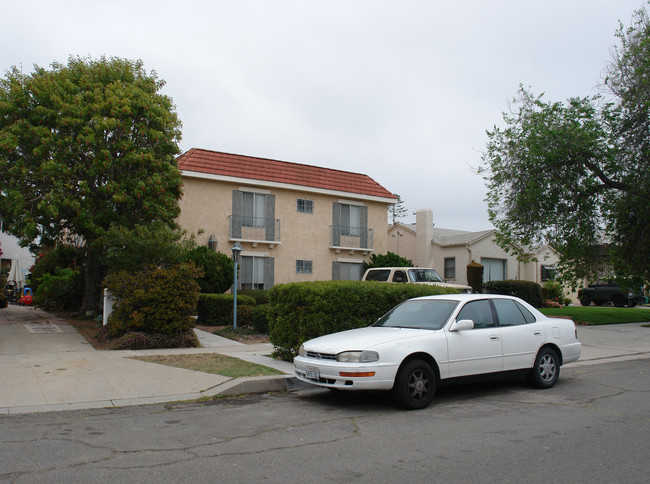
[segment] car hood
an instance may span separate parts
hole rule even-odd
[[[373,348],[378,345],[393,342],[416,338],[422,338],[423,336],[433,334],[435,330],[412,329],[408,328],[378,327],[371,326],[363,328],[355,329],[331,334],[323,336],[307,341],[304,346],[307,351],[329,354],[337,354],[343,351],[360,351]]]

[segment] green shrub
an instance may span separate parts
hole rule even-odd
[[[370,325],[394,306],[410,298],[435,294],[455,293],[458,291],[437,286],[422,284],[389,284],[378,282],[340,281],[322,281],[276,285],[269,290],[269,334],[277,356],[289,360],[296,355],[300,345],[306,340],[326,334]]]
[[[198,318],[196,323],[200,325],[212,325],[216,326],[233,325],[234,294],[200,294],[197,309]],[[255,306],[255,299],[249,296],[238,294],[238,322],[240,318],[239,312],[241,306]],[[252,320],[252,316],[249,323],[249,325]]]
[[[396,254],[388,251],[385,255],[381,254],[377,254],[373,253],[370,257],[370,262],[364,262],[363,267],[364,273],[368,268],[381,267],[413,267],[413,264],[406,259]]]
[[[513,280],[506,280],[502,281],[488,281],[484,286],[486,294],[497,294],[514,296],[520,298],[537,308],[541,307],[543,303],[542,290],[540,285],[531,281]]]
[[[43,273],[39,278],[38,292],[34,292],[34,303],[38,306],[46,310],[76,310],[80,308],[83,301],[83,283],[84,279],[81,271],[69,268],[56,268],[53,274],[49,273]]]
[[[107,288],[116,301],[107,326],[112,337],[118,337],[130,332],[137,332],[175,336],[185,333],[193,327],[198,297],[198,284],[195,279],[199,272],[193,264],[182,264],[169,268],[148,268],[134,272],[119,271],[110,275],[107,279]]]
[[[255,306],[239,304],[239,299],[238,297],[237,320],[237,327],[252,327],[253,323],[253,318],[254,310]]]
[[[202,268],[204,273],[203,277],[198,279],[200,287],[201,293],[208,294],[223,293],[232,287],[234,279],[234,263],[232,259],[223,253],[215,252],[204,246],[199,246],[188,252],[187,259],[193,261],[197,267]]]
[[[253,328],[257,333],[264,334],[269,334],[269,325],[268,318],[269,314],[270,306],[269,304],[260,304],[262,305],[255,306],[253,310]]]
[[[484,266],[479,263],[473,261],[467,265],[467,277],[468,285],[471,286],[474,293],[482,293]]]
[[[562,304],[564,300],[564,295],[562,286],[558,282],[548,281],[543,284],[542,289],[542,293],[543,299],[556,302]]]
[[[38,292],[44,274],[49,274],[54,275],[57,269],[63,269],[67,268],[72,269],[76,267],[80,267],[83,259],[83,253],[81,249],[66,245],[59,245],[38,255],[35,264],[31,269],[30,282],[30,287],[35,293]]]
[[[245,289],[238,291],[238,297],[242,295],[250,296],[255,299],[256,305],[257,306],[261,305],[268,304],[269,298],[268,291],[264,290],[259,290]]]

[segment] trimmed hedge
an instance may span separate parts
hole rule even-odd
[[[269,291],[265,290],[240,289],[238,292],[238,298],[243,295],[251,297],[255,299],[255,305],[257,306],[261,305],[268,304],[269,300],[268,292]]]
[[[234,295],[230,294],[200,294],[197,307],[197,311],[198,317],[196,322],[200,325],[211,325],[216,326],[229,325],[233,325],[233,315]],[[250,310],[246,308],[248,306],[255,307],[255,299],[249,296],[238,294],[238,324],[244,326],[252,324],[252,307]]]
[[[454,293],[459,291],[432,285],[420,284],[389,284],[380,282],[360,281],[320,281],[312,282],[283,284],[272,287],[269,291],[269,337],[275,348],[275,355],[286,360],[290,360],[297,355],[300,345],[305,341],[319,336],[344,330],[368,326],[396,305],[410,298],[428,295]]]
[[[540,285],[534,282],[518,280],[504,280],[502,281],[490,281],[484,284],[485,293],[490,294],[508,295],[517,297],[527,302],[536,308],[542,307],[543,302],[542,289]]]

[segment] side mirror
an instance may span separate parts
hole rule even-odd
[[[455,321],[451,326],[449,331],[453,332],[456,331],[470,330],[474,328],[474,324],[473,320],[468,319],[464,319],[464,320]]]

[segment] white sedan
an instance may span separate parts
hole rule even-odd
[[[391,390],[398,404],[409,409],[424,408],[430,403],[438,385],[453,380],[484,375],[524,373],[531,384],[539,388],[551,388],[558,379],[561,365],[577,360],[581,353],[581,344],[578,340],[576,327],[570,319],[548,318],[521,299],[507,296],[475,294],[453,294],[411,299],[395,307],[371,326],[327,335],[305,342],[294,360],[296,376],[302,381],[330,389],[351,390]]]

